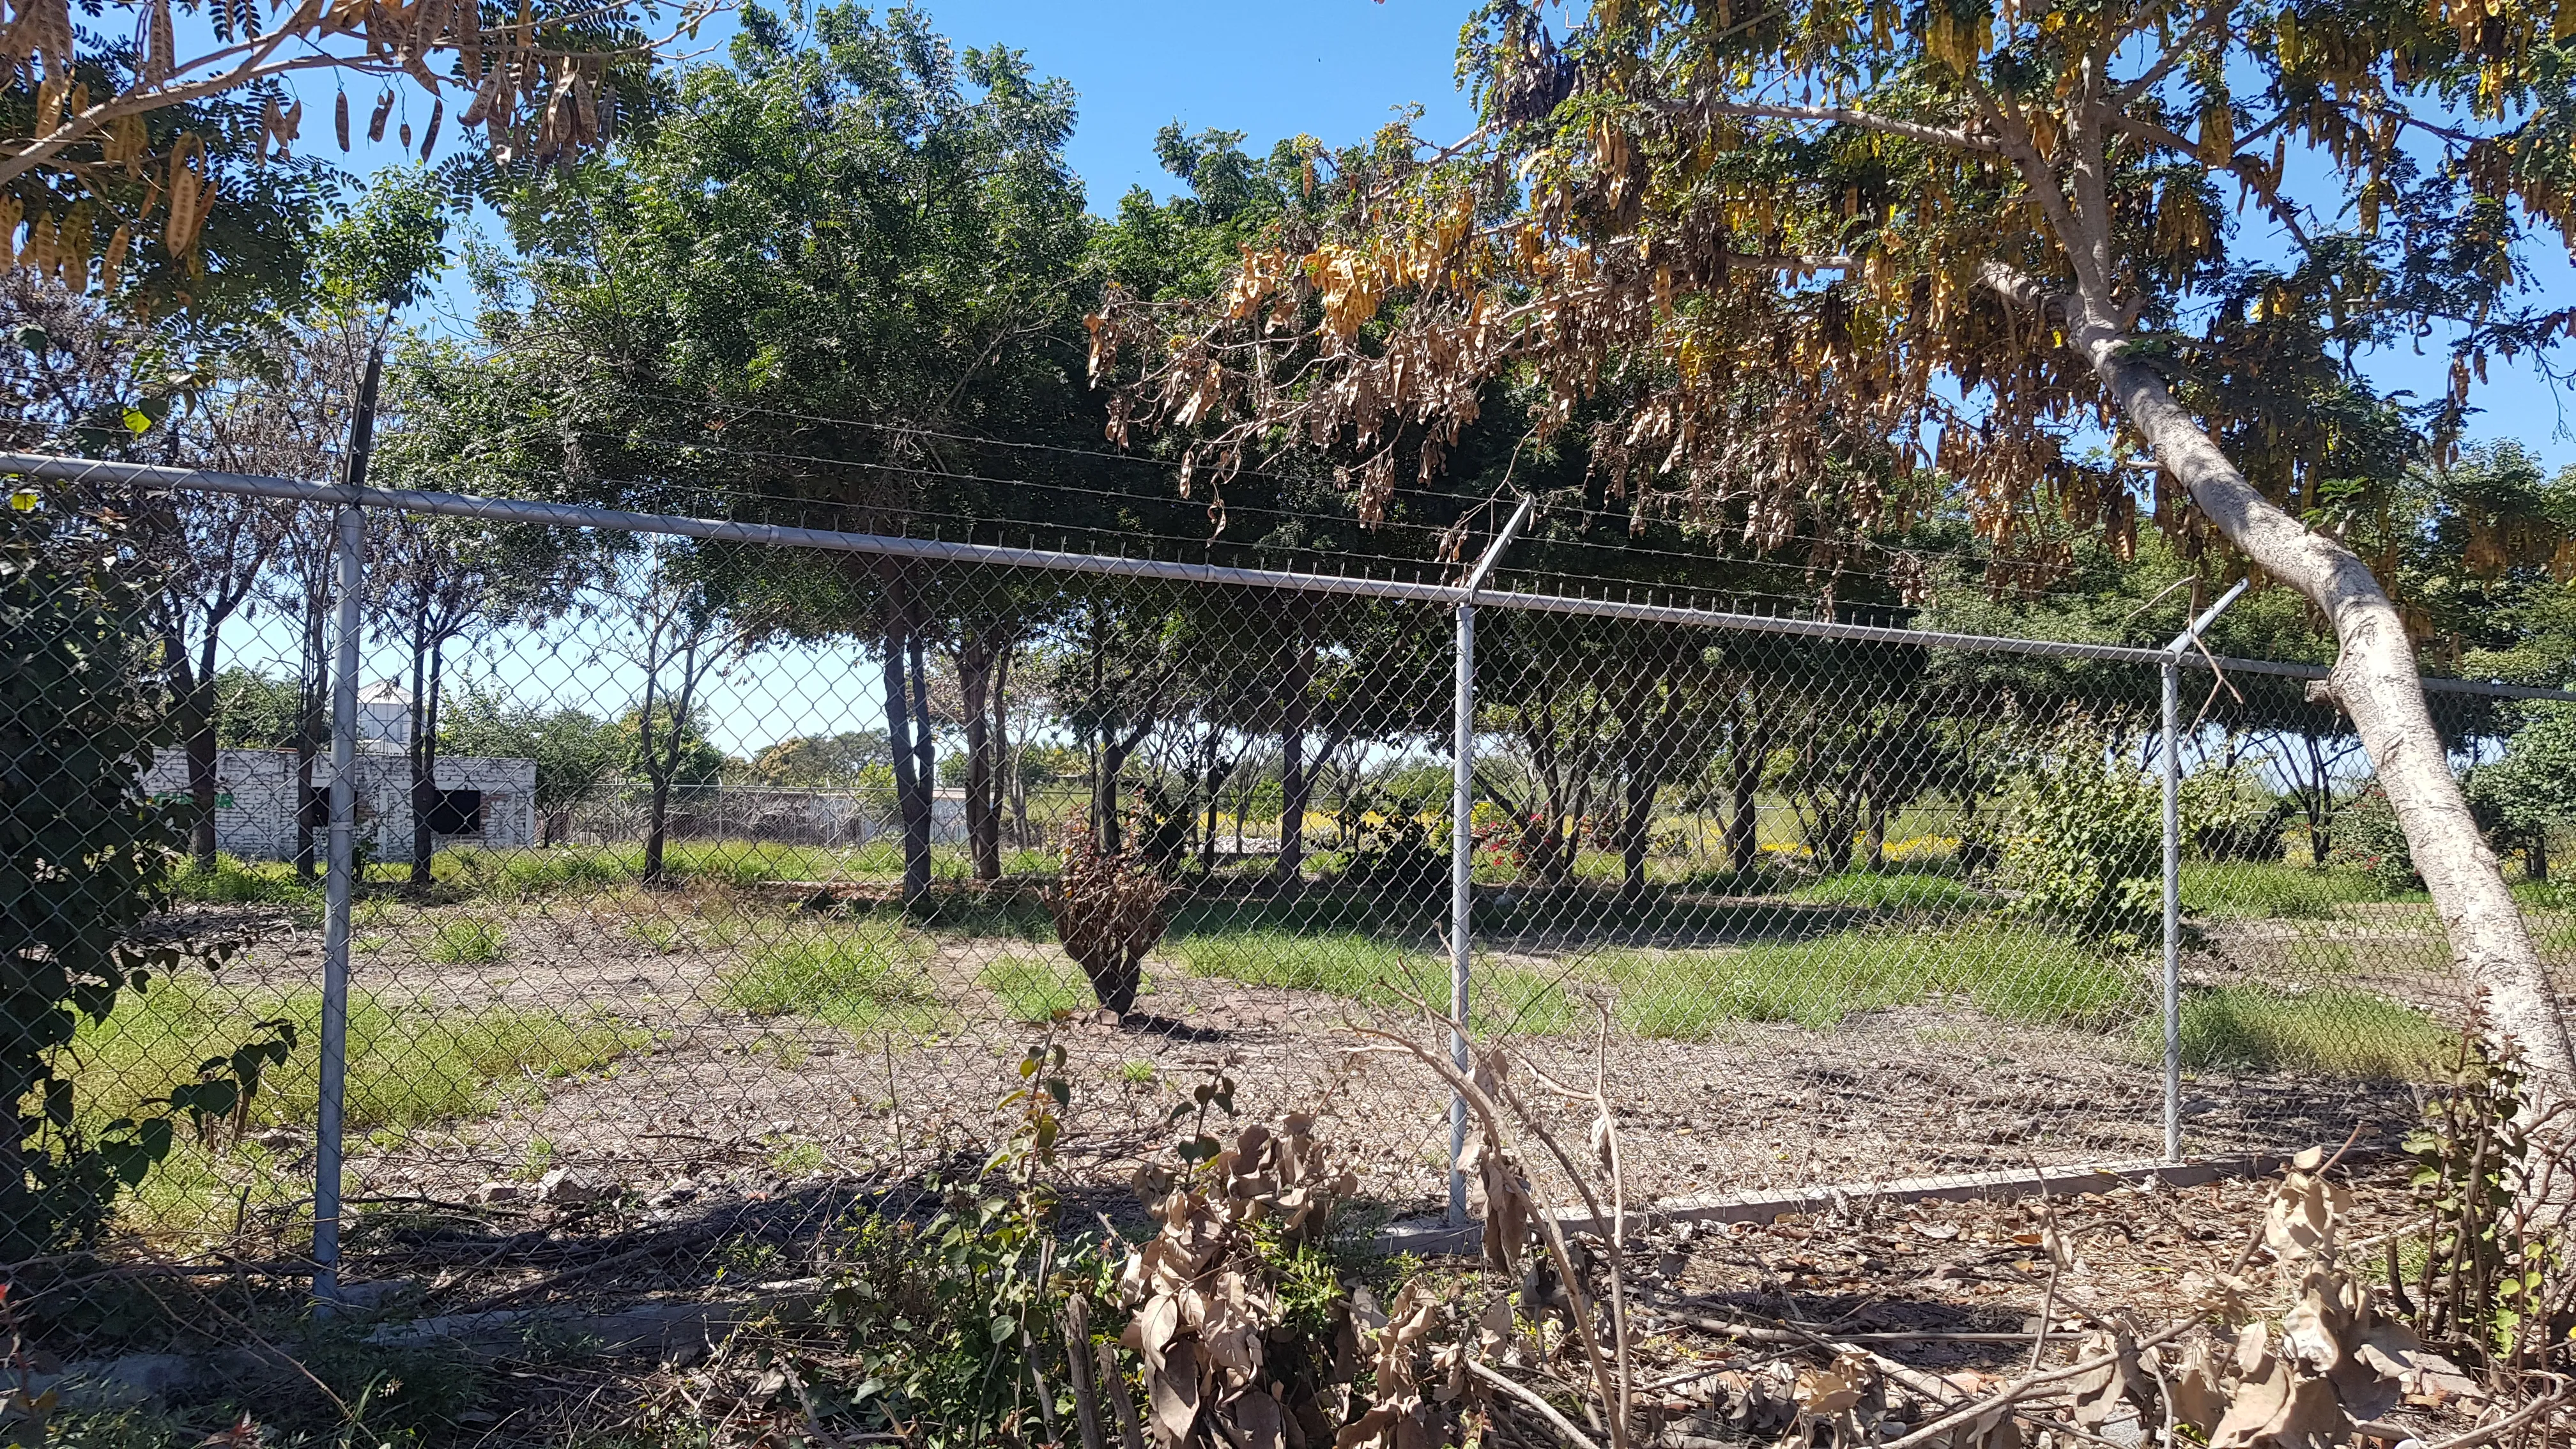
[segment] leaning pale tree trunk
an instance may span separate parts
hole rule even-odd
[[[2256,565],[2309,598],[2329,619],[2340,649],[2328,683],[2334,698],[2353,721],[2409,843],[2412,859],[2444,923],[2458,968],[2483,998],[2488,1032],[2516,1043],[2530,1067],[2556,1080],[2558,1093],[2576,1088],[2576,1049],[2525,920],[2502,880],[2498,861],[2469,811],[2426,703],[2415,655],[2399,612],[2364,562],[2341,543],[2303,526],[2249,484],[2149,367],[2124,355],[2125,331],[2087,308],[2071,339],[2117,398],[2122,412],[2209,519]]]
[[[2512,1043],[2540,1083],[2539,1097],[2557,1099],[2576,1089],[2576,1047],[2524,918],[2502,880],[2499,863],[2469,811],[2425,701],[2412,644],[2396,607],[2364,562],[2340,542],[2303,526],[2249,483],[2149,365],[2126,354],[2133,335],[2124,315],[2095,288],[2079,284],[2077,296],[2040,299],[2028,278],[1997,267],[1988,276],[2006,295],[2025,302],[2054,301],[2068,329],[2068,342],[2103,382],[2126,420],[2222,534],[2255,565],[2308,598],[2328,619],[2339,645],[2328,688],[2355,726],[2407,838],[2412,858],[2444,925],[2457,969],[2480,999],[2480,1026],[2494,1046]]]

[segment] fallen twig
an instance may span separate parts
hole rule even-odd
[[[1907,1449],[1930,1440],[1952,1428],[2017,1403],[2037,1389],[2056,1382],[2086,1374],[2118,1362],[2124,1353],[2118,1351],[2023,1377],[1997,1393],[1968,1404],[1879,1447],[1883,1449]],[[2205,1322],[2208,1315],[2202,1312],[2132,1344],[2126,1351],[2135,1354],[2172,1340]]]
[[[1544,1418],[1574,1449],[1600,1449],[1596,1443],[1577,1428],[1541,1396],[1526,1387],[1473,1359],[1467,1359],[1466,1368],[1472,1376],[1503,1391]]]
[[[2549,1415],[2567,1402],[2570,1396],[2568,1387],[2563,1383],[2557,1390],[2505,1418],[2429,1445],[2426,1449],[2466,1449],[2489,1442],[2536,1419]]]

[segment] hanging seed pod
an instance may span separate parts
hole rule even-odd
[[[185,254],[195,244],[211,201],[212,189],[207,183],[204,143],[201,138],[188,133],[173,148],[169,166],[169,202],[164,237],[166,247],[174,257]]]
[[[424,164],[429,160],[437,140],[443,115],[443,100],[434,100],[432,112],[425,128],[420,147],[420,155]]]
[[[338,145],[344,152],[350,149],[350,113],[346,92],[342,91],[337,95],[335,117]]]
[[[503,98],[503,89],[506,84],[506,66],[497,64],[486,75],[460,119],[460,126],[470,129],[495,116],[496,110],[505,113],[507,108]]]
[[[15,196],[0,195],[0,268],[14,267],[21,257],[16,244],[16,235],[23,217],[23,203]]]
[[[384,138],[387,121],[395,103],[395,93],[389,88],[383,91],[370,117],[367,134],[370,143],[380,143]]]
[[[146,15],[146,33],[139,77],[146,86],[157,85],[172,74],[176,64],[176,48],[168,0],[153,0]]]
[[[411,126],[407,121],[400,124],[397,131],[399,149],[407,153],[413,148],[413,131]]]
[[[117,289],[125,260],[131,248],[132,238],[130,226],[120,224],[113,234],[106,251],[101,257],[100,274],[101,291],[110,295]]]

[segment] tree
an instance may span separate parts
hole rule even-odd
[[[1987,535],[2010,544],[2026,520],[2058,514],[2124,537],[2143,511],[2176,532],[2220,542],[2311,600],[2338,641],[2331,693],[2371,752],[2492,1033],[2513,1039],[2544,1080],[2576,1083],[2576,1055],[2528,933],[2455,781],[2422,694],[2405,619],[2341,531],[2403,467],[2408,420],[2362,385],[2347,361],[2355,349],[2452,328],[2453,390],[2423,421],[2447,438],[2487,355],[2550,344],[2569,320],[2527,292],[2526,236],[2564,231],[2576,195],[2563,168],[2575,119],[2551,12],[2309,0],[2270,5],[1930,6],[1603,0],[1560,47],[1530,4],[1502,0],[1483,9],[1461,55],[1485,112],[1478,135],[1428,165],[1399,131],[1336,167],[1330,208],[1254,248],[1192,329],[1143,308],[1108,308],[1095,336],[1098,367],[1142,366],[1132,405],[1148,420],[1204,429],[1219,460],[1289,437],[1354,445],[1364,514],[1392,497],[1400,452],[1429,477],[1483,404],[1482,380],[1520,375],[1540,393],[1531,421],[1544,434],[1601,387],[1643,382],[1621,442],[1635,452],[1621,484],[1752,523],[1767,538],[1819,499],[1867,525],[1892,514],[1887,474],[1937,468],[1963,481]],[[2066,447],[2072,429],[2112,423],[2125,446],[2105,464]],[[2244,245],[2219,188],[2233,184],[2273,235]]]
[[[180,839],[179,820],[155,807],[143,791],[153,753],[170,739],[171,695],[145,614],[158,586],[113,518],[82,515],[34,490],[20,490],[0,521],[0,780],[0,1079],[10,1110],[0,1137],[0,1261],[19,1274],[41,1256],[89,1246],[105,1226],[117,1191],[134,1186],[171,1147],[180,1117],[207,1131],[256,1090],[261,1071],[285,1059],[295,1040],[291,1025],[265,1021],[237,1046],[209,1058],[199,1078],[146,1105],[159,1109],[98,1124],[83,1109],[65,1054],[80,1020],[103,1021],[122,998],[169,974],[193,954],[143,940],[146,917],[166,906]]]
[[[617,646],[642,676],[641,692],[624,725],[632,738],[631,768],[648,783],[648,815],[641,880],[647,887],[662,883],[670,804],[674,789],[711,787],[724,756],[705,739],[703,691],[740,657],[747,636],[703,566],[698,547],[682,540],[654,539],[643,544],[643,556],[633,575],[616,592],[623,616]]]
[[[595,145],[615,128],[624,98],[638,95],[657,44],[695,27],[713,6],[683,4],[674,30],[657,39],[640,28],[655,18],[652,4],[566,4],[488,12],[467,4],[423,10],[312,3],[262,17],[255,10],[184,0],[126,0],[84,7],[95,21],[103,7],[115,17],[91,30],[75,29],[70,0],[30,0],[0,34],[0,132],[0,243],[28,234],[3,260],[47,274],[76,293],[88,289],[94,264],[102,290],[114,294],[129,267],[155,278],[172,301],[188,306],[194,281],[210,272],[199,246],[208,229],[271,192],[270,174],[300,170],[284,163],[303,126],[303,103],[286,104],[280,80],[296,72],[327,70],[384,81],[366,125],[370,139],[382,140],[401,91],[420,90],[431,102],[417,145],[424,161],[434,152],[453,88],[459,133],[484,128],[483,154],[497,167],[548,165]],[[341,150],[350,146],[350,104],[342,90],[332,122]],[[406,106],[397,136],[408,150],[415,136]],[[216,285],[244,266],[215,268]],[[232,247],[218,261],[254,260]]]
[[[541,846],[560,842],[569,832],[571,811],[596,797],[605,784],[626,768],[631,748],[622,728],[570,707],[548,709],[516,700],[490,680],[471,680],[441,708],[439,749],[451,756],[529,759],[535,764],[533,809],[539,822]]]

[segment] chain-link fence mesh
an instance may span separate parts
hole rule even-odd
[[[418,516],[372,508],[353,726],[357,884],[349,918],[344,1277],[480,1284],[452,1301],[490,1308],[543,1290],[691,1286],[781,1273],[796,1240],[863,1193],[978,1168],[1008,1125],[997,1106],[1033,1045],[1064,1044],[1073,1088],[1055,1172],[1105,1210],[1221,1078],[1248,1120],[1316,1107],[1387,1219],[1438,1217],[1451,1166],[1446,1088],[1354,1027],[1434,1038],[1451,989],[1454,608],[1432,598],[1174,580]],[[1470,1029],[1561,1075],[1604,1074],[1621,1113],[1632,1202],[1837,1185],[1855,1193],[1935,1175],[2158,1159],[2166,1144],[2156,667],[2150,663],[1603,616],[1505,591],[1475,612]],[[180,1259],[286,1264],[311,1251],[332,729],[326,508],[242,499],[277,514],[279,571],[200,658],[158,664],[181,706],[137,766],[193,857],[152,937],[223,952],[162,973],[49,1051],[92,1138],[226,1072],[238,1048],[293,1039],[245,1103],[177,1124],[167,1155],[116,1207],[118,1228]],[[2399,1131],[2410,1086],[2448,1057],[2465,1003],[2349,723],[2295,678],[2191,669],[2183,676],[2181,1104],[2184,1152],[2217,1157]],[[2462,768],[2489,764],[2549,705],[2439,693],[2437,709]],[[561,1266],[533,1228],[572,1213],[645,1237],[629,1260]],[[2538,827],[2509,840],[2536,931],[2561,967],[2576,935],[2544,883],[2547,837]],[[122,619],[143,654],[159,648],[147,598]],[[519,550],[557,560],[531,588]]]

